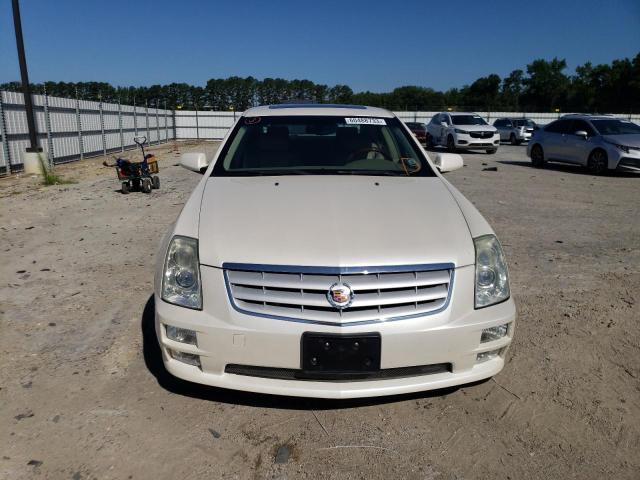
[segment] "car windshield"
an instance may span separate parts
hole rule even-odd
[[[272,116],[258,117],[241,117],[233,130],[214,167],[212,176],[301,175],[349,175],[434,176],[435,174],[422,154],[397,118],[348,117],[328,116]]]
[[[483,118],[478,115],[452,115],[451,117],[453,125],[487,125],[487,122]]]
[[[425,125],[420,123],[410,122],[406,123],[406,125],[411,129],[415,129],[422,130],[426,129]]]
[[[591,120],[591,122],[598,132],[602,135],[639,134],[640,134],[640,126],[628,121],[624,121],[616,119],[602,119],[600,120]]]
[[[531,120],[527,119],[514,119],[513,122],[514,126],[519,127],[523,127],[521,126],[528,127],[535,127],[535,123]]]

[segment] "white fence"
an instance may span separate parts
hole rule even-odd
[[[175,139],[221,140],[242,113],[230,111],[175,111],[45,96],[33,95],[34,110],[39,142],[50,162],[59,163],[120,151],[134,147],[133,136],[145,135],[151,145]],[[0,92],[0,174],[22,170],[22,154],[29,145],[28,130],[23,95],[15,92]],[[555,113],[506,112],[477,112],[491,124],[496,118],[526,116],[542,126],[556,119],[562,114]],[[408,112],[394,112],[402,121],[427,122],[438,112],[422,111]],[[615,115],[639,124],[640,115]]]
[[[39,145],[45,153],[49,161],[58,164],[88,157],[122,151],[135,147],[133,136],[144,135],[150,144],[158,144],[175,138],[174,120],[173,111],[159,109],[37,95],[33,95],[34,113]],[[29,139],[24,98],[21,93],[2,91],[0,95],[0,173],[9,173],[21,170],[23,162],[22,157],[24,151],[29,145]]]
[[[243,114],[239,112],[205,111],[181,111],[175,111],[176,139],[222,139],[229,128],[233,126],[238,116]],[[567,113],[542,113],[520,112],[476,112],[491,124],[496,118],[507,117],[528,117],[540,125],[545,125]],[[428,123],[433,116],[441,112],[431,111],[417,111],[413,112],[403,111],[396,111],[395,114],[402,120],[406,122],[419,122]],[[627,115],[622,114],[614,116],[627,119],[636,123],[640,123],[640,115]]]
[[[222,139],[230,127],[232,127],[236,120],[243,112],[223,111],[195,111],[175,110],[176,139]]]
[[[559,118],[561,115],[565,115],[571,112],[553,113],[519,112],[487,112],[477,111],[487,122],[492,123],[498,118],[507,117],[513,118],[520,117],[525,117],[531,119],[539,125],[544,125]],[[434,112],[393,112],[402,120],[408,122],[419,122],[428,123],[434,115],[441,112],[432,111]],[[627,119],[636,123],[640,123],[640,115],[614,114],[615,117]]]

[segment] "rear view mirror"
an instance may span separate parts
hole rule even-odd
[[[443,173],[453,171],[459,169],[463,167],[463,160],[460,154],[446,153],[438,153],[435,157],[434,163],[440,172]]]
[[[186,153],[181,156],[180,163],[181,166],[189,170],[200,173],[204,173],[208,165],[205,153],[198,152],[196,153]]]
[[[441,121],[441,126],[447,127],[448,125],[448,123],[443,121],[442,123]]]

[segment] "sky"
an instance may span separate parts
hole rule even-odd
[[[503,77],[515,69],[524,69],[534,58],[566,58],[569,72],[585,62],[608,63],[617,58],[632,57],[640,52],[640,0],[627,0],[433,1],[323,0],[319,1],[189,0],[21,0],[20,4],[30,81],[105,81],[115,85],[147,85],[180,82],[203,86],[209,78],[236,76],[303,78],[328,85],[347,84],[357,91],[385,92],[402,85],[417,85],[442,90],[471,83],[479,77],[495,73]],[[20,79],[10,0],[0,0],[0,83]]]

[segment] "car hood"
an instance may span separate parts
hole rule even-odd
[[[468,131],[475,131],[473,132],[482,131],[488,131],[495,132],[497,131],[496,127],[489,125],[453,125],[454,128],[457,128]]]
[[[620,135],[609,135],[603,136],[603,139],[612,143],[639,148],[640,148],[640,134],[624,134]]]
[[[199,225],[199,251],[201,264],[220,267],[225,263],[318,266],[369,266],[402,265],[451,262],[458,266],[469,265],[475,262],[474,247],[467,224],[458,205],[439,177],[312,176],[311,175],[268,177],[213,177],[209,179],[202,197]]]

